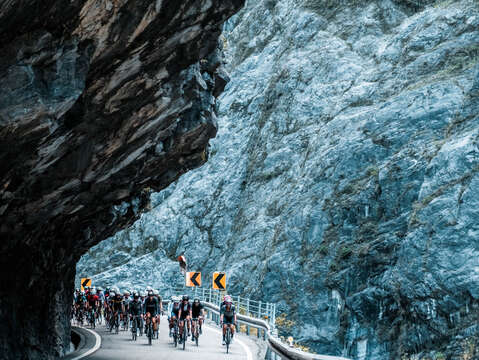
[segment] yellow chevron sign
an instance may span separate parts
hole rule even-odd
[[[214,272],[213,277],[213,288],[215,289],[222,290],[226,289],[226,274],[223,272]]]
[[[201,286],[201,272],[187,272],[185,278],[187,287],[192,287]]]
[[[84,291],[84,288],[87,287],[91,287],[92,280],[90,279],[92,278],[81,278],[81,290]]]

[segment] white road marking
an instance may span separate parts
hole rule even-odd
[[[238,339],[238,335],[236,335],[234,341],[235,342],[241,345],[246,353],[247,357],[247,360],[253,360],[253,357],[251,352],[249,348],[245,343]],[[221,335],[222,335],[222,333],[221,331],[211,327],[211,326],[205,324],[205,326],[209,328],[211,330]]]
[[[82,327],[81,328],[83,329],[90,332],[91,333],[95,336],[96,340],[95,346],[86,352],[70,360],[78,360],[90,355],[99,349],[101,345],[101,339],[100,335],[93,331],[89,329]]]

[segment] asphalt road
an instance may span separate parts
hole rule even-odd
[[[244,335],[236,335],[233,343],[230,347],[230,351],[226,355],[226,347],[221,345],[221,329],[212,323],[203,326],[203,334],[200,336],[198,348],[189,338],[184,351],[180,345],[176,349],[171,338],[168,337],[167,317],[162,317],[161,321],[159,339],[153,341],[151,347],[148,343],[147,339],[144,335],[138,338],[136,342],[132,341],[130,331],[120,331],[119,334],[110,333],[104,325],[98,325],[95,330],[101,337],[102,341],[100,349],[93,354],[85,358],[88,360],[113,360],[139,359],[146,360],[150,359],[161,360],[213,360],[217,359],[246,360],[254,360],[257,358],[258,348],[255,342],[251,339]]]

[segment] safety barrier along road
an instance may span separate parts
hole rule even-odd
[[[299,350],[281,341],[276,335],[276,331],[274,327],[275,312],[275,308],[274,304],[266,304],[266,309],[273,309],[265,315],[268,321],[255,317],[248,316],[243,314],[237,314],[237,319],[239,323],[245,325],[247,330],[248,335],[250,327],[257,329],[257,336],[263,338],[267,343],[266,360],[351,360],[345,357],[314,354]],[[171,292],[178,294],[183,294],[187,293],[196,296],[200,298],[205,308],[208,310],[207,314],[208,318],[219,324],[219,318],[221,298],[219,292],[213,296],[211,290],[193,291],[184,287],[183,289],[175,289]],[[238,302],[237,307],[242,308],[238,298]],[[247,300],[249,304],[251,300]]]

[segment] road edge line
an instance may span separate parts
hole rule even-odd
[[[246,353],[247,360],[253,360],[253,358],[252,353],[250,349],[244,342],[237,338],[238,334],[236,334],[235,339],[234,341],[242,346]],[[205,324],[209,329],[221,335],[222,335],[222,333],[221,331],[210,326]]]
[[[97,351],[100,348],[101,344],[101,337],[99,334],[92,330],[88,329],[84,327],[80,327],[80,328],[89,332],[95,336],[96,341],[94,347],[90,349],[84,353],[75,357],[69,360],[78,360],[90,355]]]

